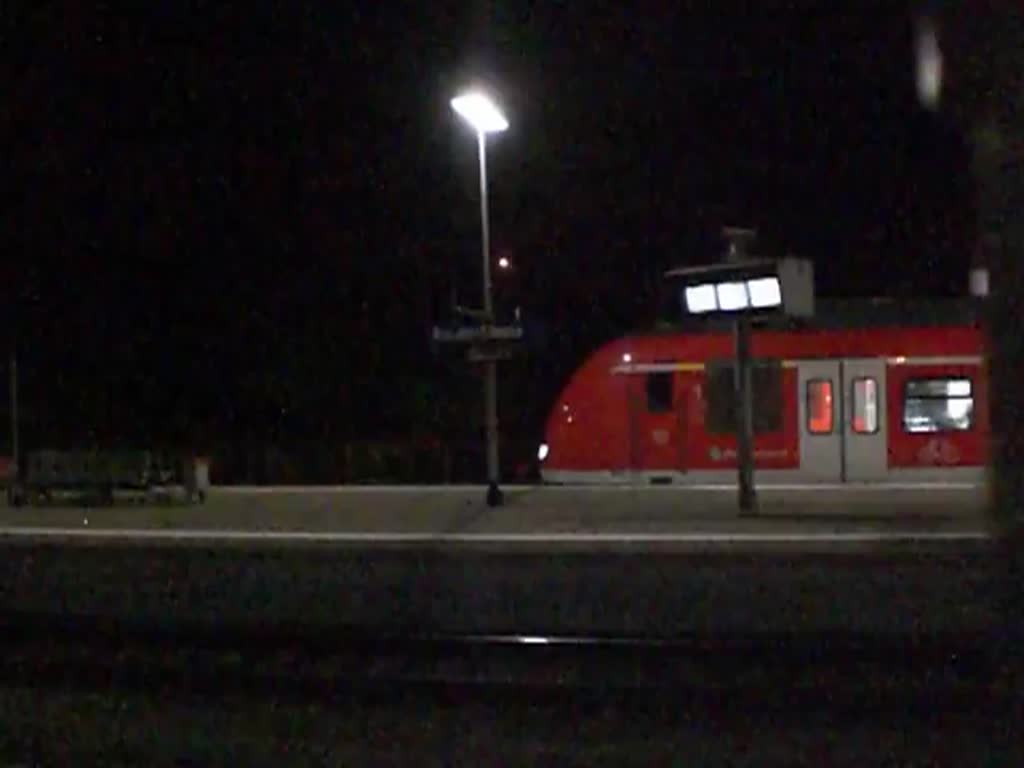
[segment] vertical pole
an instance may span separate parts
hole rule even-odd
[[[20,478],[19,461],[20,452],[19,439],[18,396],[17,386],[18,382],[17,363],[16,354],[12,353],[10,361],[10,397],[11,421],[12,459],[14,463],[14,467],[16,474],[15,479]]]
[[[486,162],[486,137],[484,132],[480,131],[478,136],[481,213],[483,275],[483,292],[484,310],[487,322],[493,323],[493,306],[492,302],[489,230],[488,201]]]
[[[451,266],[450,273],[450,307],[453,312],[458,305],[456,281],[456,274],[454,265]]]
[[[972,170],[979,218],[977,224],[991,275],[991,291],[985,309],[989,348],[990,435],[991,457],[990,516],[1005,549],[1001,575],[1005,625],[995,633],[999,654],[1012,664],[1024,637],[1024,512],[1021,505],[1024,498],[1024,391],[1020,386],[1020,372],[1024,363],[1024,336],[1019,332],[1024,305],[1019,288],[1024,277],[1024,149],[1019,138],[1024,130],[1024,92],[1020,87],[1020,73],[1024,67],[1024,16],[1018,4],[983,3],[958,16],[940,27],[947,31],[940,45],[958,65],[959,78],[951,80],[946,103],[970,143],[973,157]]]
[[[501,505],[502,497],[499,487],[499,475],[496,360],[490,358],[485,361],[485,418],[488,486],[487,501],[490,506]],[[483,293],[485,325],[494,326],[494,315],[492,298],[486,164],[486,141],[484,131],[478,131],[480,179],[483,277]]]
[[[1024,217],[1019,213],[1024,196],[1024,157],[1012,157],[1005,148],[979,146],[976,140],[974,169],[981,213],[979,227],[985,239],[986,255],[992,265],[992,293],[987,305],[987,324],[993,349],[989,362],[990,368],[991,413],[994,480],[992,510],[997,526],[1012,537],[1019,548],[1024,540],[1024,517],[1020,512],[1024,491],[1024,475],[1021,471],[1021,463],[1024,459],[1024,435],[1020,432],[1024,421],[1024,403],[1019,393],[1019,374],[1024,356],[1024,337],[1020,332],[1020,322],[1024,306],[1017,287],[1024,276]]]
[[[734,329],[736,362],[734,380],[737,407],[738,485],[738,500],[741,513],[751,513],[756,511],[756,501],[754,483],[752,381],[749,319],[744,313],[736,318]]]
[[[737,459],[738,481],[738,503],[741,514],[756,512],[756,497],[754,485],[752,369],[751,358],[751,336],[750,319],[744,311],[736,316],[734,327],[735,356],[734,375],[734,389],[736,410]],[[729,243],[725,262],[738,263],[746,257],[746,243],[756,235],[753,230],[727,227],[722,231]]]

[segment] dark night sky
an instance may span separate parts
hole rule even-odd
[[[426,413],[464,405],[476,414],[475,384],[450,361],[433,359],[426,335],[447,301],[454,277],[464,303],[478,301],[479,239],[474,140],[447,108],[450,95],[476,75],[501,94],[513,127],[490,146],[494,246],[510,253],[518,269],[497,290],[545,327],[547,345],[508,368],[504,396],[533,404],[511,420],[511,431],[532,431],[567,372],[598,342],[647,321],[651,280],[666,266],[714,259],[722,224],[754,224],[768,253],[790,251],[815,260],[820,293],[903,295],[962,291],[974,221],[963,149],[953,129],[917,108],[912,87],[911,16],[891,10],[741,13],[636,10],[622,3],[474,3],[343,4],[250,0],[244,3],[158,3],[129,15],[86,3],[23,3],[2,12],[6,72],[2,125],[10,202],[3,210],[5,328],[20,350],[28,425],[37,442],[84,439],[91,429],[103,440],[174,441],[206,445],[245,436],[291,440],[394,434],[427,427]]]

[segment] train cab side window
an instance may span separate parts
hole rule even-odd
[[[783,429],[783,402],[782,369],[777,360],[756,360],[752,368],[751,383],[753,406],[754,435],[777,433]],[[735,394],[734,366],[728,362],[708,365],[706,393],[707,401],[705,425],[709,434],[735,434],[738,411],[738,405]]]
[[[673,404],[673,374],[669,372],[648,373],[646,384],[648,411],[654,413],[662,413],[671,411]]]
[[[854,433],[863,434],[875,434],[878,430],[878,400],[877,383],[874,378],[855,378],[852,383],[852,413],[851,428]]]
[[[972,381],[965,377],[951,378],[934,378],[909,380],[905,385],[903,411],[903,429],[909,433],[927,433],[949,431],[967,431],[973,427],[974,405]]]
[[[833,433],[833,418],[834,410],[832,389],[833,385],[832,379],[814,379],[807,382],[806,389],[806,408],[807,430],[810,434],[821,435],[827,435]]]

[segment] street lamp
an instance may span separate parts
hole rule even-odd
[[[484,322],[485,326],[494,326],[494,318],[491,278],[486,161],[486,137],[488,133],[500,132],[508,129],[508,122],[496,104],[485,94],[478,91],[472,91],[452,99],[451,106],[477,133],[478,141],[480,184],[483,278]],[[485,359],[485,426],[487,438],[487,462],[488,484],[487,501],[490,506],[496,506],[503,502],[499,484],[496,359]]]

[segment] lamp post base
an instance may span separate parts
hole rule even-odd
[[[756,517],[758,514],[758,506],[756,494],[751,490],[746,490],[741,488],[739,492],[738,504],[739,508],[739,517]]]
[[[504,499],[504,495],[497,483],[493,482],[489,484],[486,496],[486,502],[489,507],[495,507],[502,506]]]

